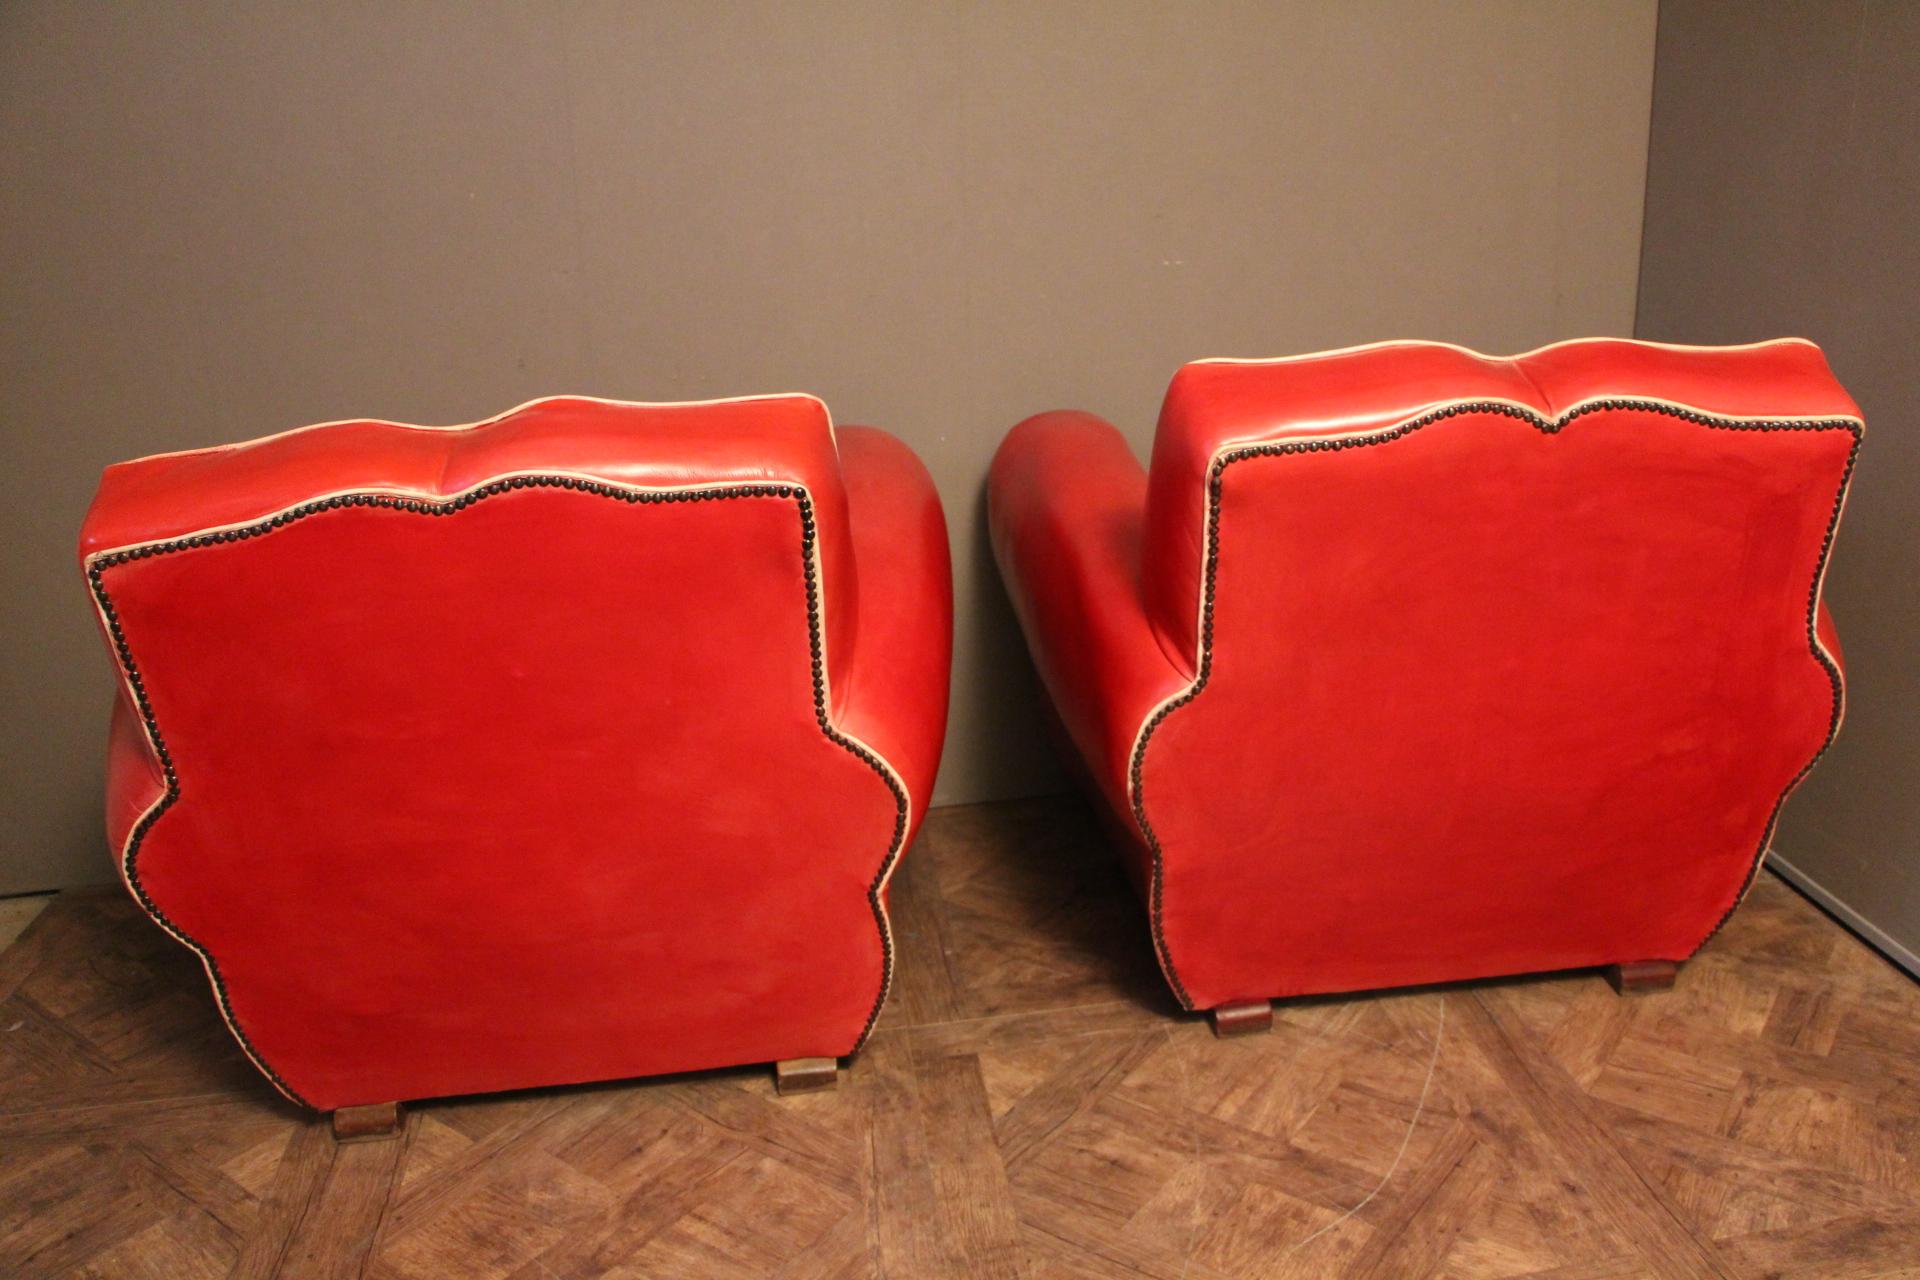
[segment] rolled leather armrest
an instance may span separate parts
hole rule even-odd
[[[847,731],[869,745],[898,770],[911,798],[908,839],[927,809],[945,735],[952,636],[952,596],[949,545],[940,498],[924,465],[910,449],[888,433],[871,427],[841,426],[836,433],[848,501],[854,559],[859,576],[859,602],[852,655],[836,694],[840,721]]]
[[[1148,621],[1140,584],[1140,554],[1147,476],[1117,428],[1090,413],[1056,411],[1029,418],[1014,428],[996,453],[989,476],[989,519],[994,552],[1038,669],[1066,730],[1118,814],[1131,812],[1128,784],[1129,758],[1141,727],[1157,705],[1180,692],[1192,678],[1163,651]]]

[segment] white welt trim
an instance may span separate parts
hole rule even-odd
[[[587,481],[599,485],[640,493],[693,492],[730,489],[759,485],[788,487],[811,496],[804,486],[795,481],[770,478],[745,478],[685,484],[653,485],[637,484],[597,473],[561,468],[534,467],[495,472],[457,491],[427,490],[395,485],[365,484],[314,492],[294,502],[255,515],[101,549],[88,553],[82,561],[85,568],[102,558],[138,548],[168,544],[191,538],[251,527],[292,512],[337,497],[375,495],[444,504],[503,481],[523,476],[557,476]],[[820,572],[816,543],[816,573]],[[822,593],[824,608],[824,579]]]
[[[829,721],[840,736],[858,747],[879,764],[902,799],[899,842],[891,845],[877,882],[871,889],[871,898],[877,910],[883,935],[883,964],[881,1002],[890,992],[896,946],[886,894],[903,856],[909,832],[913,829],[913,797],[902,776],[892,762],[878,750],[834,721],[829,703]],[[862,1030],[862,1044],[871,1030],[870,1024]],[[825,650],[823,626],[823,655]]]
[[[1250,365],[1279,365],[1391,348],[1451,350],[1484,360],[1500,363],[1515,361],[1563,347],[1612,344],[1659,350],[1708,352],[1751,350],[1782,345],[1818,346],[1807,338],[1787,337],[1743,344],[1701,345],[1656,342],[1641,339],[1612,337],[1586,337],[1558,341],[1510,356],[1487,353],[1460,344],[1422,339],[1391,339],[1301,354],[1273,357],[1207,357],[1189,362],[1197,364]]]
[[[1731,414],[1689,403],[1620,389],[1593,393],[1552,414],[1535,404],[1500,396],[1467,396],[1423,402],[1369,414],[1364,419],[1338,418],[1291,420],[1268,431],[1239,436],[1219,446],[1209,460],[1209,470],[1224,452],[1304,436],[1325,440],[1367,437],[1394,430],[1434,411],[1458,405],[1503,405],[1519,409],[1531,416],[1558,423],[1585,412],[1590,404],[1625,399],[1648,405],[1658,405],[1727,422],[1849,422],[1864,431],[1864,421],[1857,415],[1841,413],[1801,414]],[[1346,423],[1355,424],[1340,430]]]
[[[1814,588],[1813,610],[1809,622],[1813,644],[1826,659],[1832,670],[1838,677],[1836,681],[1836,709],[1832,728],[1826,740],[1826,746],[1830,746],[1836,740],[1845,717],[1847,706],[1846,681],[1839,657],[1827,648],[1820,635],[1819,619],[1824,603],[1824,586],[1832,558],[1830,544],[1819,568],[1819,575]],[[1842,486],[1833,520],[1832,533],[1836,537],[1850,493],[1852,479],[1850,473]]]
[[[374,418],[348,418],[308,424],[240,441],[144,455],[121,465],[202,454],[211,454],[239,450],[320,429],[352,425],[370,425],[428,432],[464,432],[490,426],[534,407],[561,401],[578,401],[620,408],[687,408],[793,399],[809,400],[819,405],[827,417],[830,436],[836,439],[831,411],[820,397],[804,392],[759,394],[688,401],[632,401],[584,395],[559,394],[536,397],[485,419],[459,424],[421,424]]]
[[[254,526],[334,497],[374,495],[421,500],[443,505],[475,491],[521,475],[567,477],[637,493],[696,492],[778,484],[791,489],[813,507],[813,496],[806,486],[789,481],[750,479],[675,485],[639,485],[590,473],[548,468],[499,473],[456,492],[430,492],[397,487],[363,486],[314,494],[270,512],[245,519],[97,550],[84,557],[83,565],[89,572],[100,559],[143,547],[175,543],[210,534]],[[913,796],[895,765],[873,746],[841,726],[834,713],[827,619],[827,576],[816,535],[809,549],[818,588],[822,707],[827,727],[879,765],[901,798],[900,840],[890,845],[871,896],[883,936],[882,1000],[891,987],[895,939],[885,895],[902,857],[913,822]],[[163,774],[161,791],[130,825],[116,857],[116,872],[133,900],[157,925],[196,955],[216,996],[216,1006],[230,1033],[262,1075],[292,1102],[303,1103],[262,1059],[227,1012],[228,996],[217,977],[210,952],[149,908],[130,877],[128,858],[138,833],[181,784],[167,785]],[[158,763],[162,757],[147,716],[141,713],[126,668],[116,648],[112,656],[121,693],[132,707],[151,758]],[[88,591],[103,634],[111,644],[112,630],[98,591]]]
[[[228,996],[216,974],[210,952],[149,907],[129,874],[128,857],[138,834],[175,792],[177,784],[168,784],[162,773],[160,793],[139,814],[129,826],[115,861],[117,874],[129,896],[154,923],[192,953],[200,963],[215,997],[216,1010],[232,1037],[263,1077],[278,1091],[296,1105],[308,1105],[283,1083],[277,1073],[265,1063],[228,1013]],[[139,724],[151,758],[158,764],[161,758],[146,716],[141,713],[119,653],[116,648],[112,656],[121,691]],[[112,631],[97,591],[88,590],[104,636],[111,642]]]

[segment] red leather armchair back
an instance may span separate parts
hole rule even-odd
[[[1844,705],[1840,653],[1820,592],[1862,425],[1813,344],[1792,340],[1717,350],[1591,339],[1503,360],[1436,343],[1397,342],[1276,361],[1201,361],[1175,376],[1146,472],[1113,426],[1081,412],[1042,413],[1008,433],[989,476],[990,532],[1009,592],[1061,727],[1123,837],[1150,909],[1158,958],[1182,1004],[1203,1009],[1263,998],[1689,957],[1732,911],[1769,841],[1783,801],[1836,733]]]
[[[83,532],[82,559],[124,676],[111,753],[110,833],[134,894],[209,965],[224,1010],[250,1054],[289,1096],[323,1107],[851,1052],[878,1013],[890,958],[881,894],[932,772],[920,761],[912,799],[896,765],[843,727],[860,608],[845,489],[824,405],[801,396],[669,407],[544,400],[476,428],[437,430],[373,423],[329,424],[242,446],[154,458],[110,469]],[[944,633],[928,632],[940,670],[932,743],[944,718]]]
[[[1182,369],[1168,395],[1152,460],[1141,562],[1144,603],[1164,648],[1194,681],[1149,718],[1135,749],[1135,808],[1167,863],[1158,923],[1191,1004],[1690,955],[1734,906],[1757,864],[1783,799],[1836,731],[1843,705],[1838,650],[1820,607],[1820,584],[1859,434],[1858,412],[1809,343],[1707,351],[1595,340],[1498,361],[1439,344],[1398,344],[1287,362],[1204,362]]]

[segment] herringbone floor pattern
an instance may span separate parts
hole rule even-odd
[[[896,885],[900,980],[880,1031],[835,1092],[777,1099],[764,1069],[417,1106],[401,1140],[336,1146],[322,1125],[288,1107],[248,1068],[216,1019],[199,969],[115,891],[63,894],[0,959],[0,1276],[348,1276],[530,1280],[582,1277],[1190,1277],[1854,1277],[1920,1276],[1920,990],[1771,877],[1667,994],[1621,998],[1590,974],[1284,1005],[1271,1035],[1216,1042],[1202,1020],[1173,1016],[1135,907],[1077,804],[1049,801],[936,812]]]

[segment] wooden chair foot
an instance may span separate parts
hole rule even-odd
[[[815,1057],[784,1060],[775,1063],[775,1082],[777,1092],[782,1095],[835,1088],[838,1080],[838,1064],[836,1059],[828,1057]]]
[[[1268,999],[1227,1003],[1209,1010],[1215,1036],[1222,1038],[1264,1033],[1270,1030],[1272,1025],[1272,1004]]]
[[[1678,965],[1672,961],[1653,960],[1629,962],[1603,967],[1604,975],[1617,992],[1623,995],[1632,993],[1668,990],[1674,986]]]
[[[405,1108],[398,1102],[383,1103],[338,1108],[331,1112],[331,1127],[335,1139],[340,1142],[349,1142],[385,1139],[398,1136],[403,1126]]]

